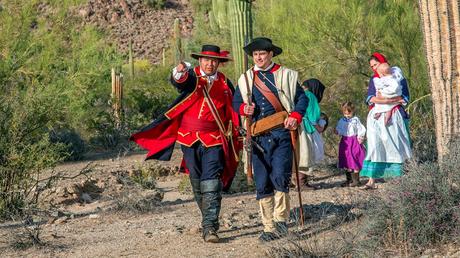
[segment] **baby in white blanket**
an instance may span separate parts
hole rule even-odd
[[[385,98],[394,98],[402,95],[402,87],[401,82],[404,78],[401,69],[398,67],[391,67],[386,63],[381,63],[377,69],[381,76],[373,78],[374,85],[376,89],[376,95],[379,95]],[[386,125],[391,117],[391,113],[394,107],[400,104],[397,103],[384,104],[375,103],[374,109],[375,113],[375,119],[378,119],[382,113],[385,113],[385,123]]]

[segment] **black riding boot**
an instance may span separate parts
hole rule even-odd
[[[190,180],[194,196],[194,200],[195,200],[199,208],[202,215],[203,215],[202,206],[202,195],[201,188],[200,179],[194,179],[190,178]]]
[[[221,201],[222,197],[221,193],[222,189],[222,184],[220,179],[213,179],[211,180],[201,181],[202,205],[203,203],[202,209],[203,217],[202,221],[203,233],[203,239],[207,242],[218,242],[219,240],[217,233],[219,226],[219,215],[221,207]]]

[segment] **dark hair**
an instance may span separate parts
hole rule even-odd
[[[317,99],[318,103],[320,103],[323,97],[323,92],[324,94],[325,87],[318,79],[312,78],[307,80],[302,83],[302,86],[306,87],[310,91],[314,94]]]
[[[380,62],[376,57],[372,55],[368,60],[369,63],[371,60],[373,60],[380,63]]]
[[[353,112],[355,111],[355,106],[352,102],[348,101],[343,103],[342,103],[341,107],[341,111],[344,112],[344,111]]]

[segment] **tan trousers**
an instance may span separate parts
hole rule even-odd
[[[275,190],[275,195],[260,199],[259,201],[260,211],[265,232],[275,232],[275,222],[288,222],[289,215],[290,209],[290,202],[289,193],[280,192]]]

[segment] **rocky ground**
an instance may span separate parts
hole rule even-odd
[[[57,182],[53,188],[44,192],[40,201],[40,208],[48,212],[40,216],[28,218],[28,221],[12,221],[0,223],[0,252],[2,257],[186,257],[283,257],[286,253],[285,247],[291,247],[290,255],[307,257],[311,254],[340,254],[344,237],[353,241],[353,233],[356,229],[362,211],[353,204],[381,190],[365,191],[354,188],[342,188],[338,186],[344,178],[327,170],[317,171],[312,183],[320,188],[319,190],[302,192],[303,206],[306,213],[305,226],[298,225],[298,199],[295,190],[290,193],[292,202],[290,228],[291,233],[288,238],[267,244],[258,243],[257,238],[262,229],[254,192],[247,192],[228,194],[224,196],[220,221],[221,225],[220,233],[221,243],[209,244],[202,241],[199,227],[200,215],[190,193],[180,193],[179,188],[184,181],[184,175],[175,173],[179,159],[180,152],[176,151],[171,162],[143,161],[144,154],[135,154],[118,157],[101,156],[89,161],[69,163],[59,166],[55,171],[67,177]],[[30,233],[35,228],[40,230],[39,238],[42,245],[31,245]],[[155,181],[148,179],[141,181],[136,179],[147,171],[156,177]]]
[[[115,45],[121,53],[128,53],[129,41],[132,40],[134,56],[137,59],[144,59],[149,61],[154,64],[160,63],[162,59],[162,50],[170,47],[173,28],[174,19],[178,18],[180,22],[181,33],[182,37],[188,37],[191,35],[193,26],[192,8],[189,3],[189,0],[167,0],[164,9],[156,10],[148,6],[145,0],[127,0],[123,1],[115,0],[90,0],[87,4],[80,7],[75,11],[75,15],[81,17],[85,24],[93,24],[109,33],[109,38]]]
[[[178,191],[179,184],[184,176],[176,173],[178,157],[174,157],[172,162],[153,162],[143,163],[143,154],[135,154],[116,158],[105,158],[89,161],[70,163],[59,166],[56,171],[68,177],[77,177],[60,180],[51,190],[46,190],[42,195],[41,208],[50,212],[39,218],[32,218],[30,225],[39,225],[42,245],[30,246],[26,244],[27,235],[23,231],[22,222],[7,222],[0,225],[0,250],[3,256],[49,257],[114,256],[149,257],[260,257],[265,255],[275,243],[269,245],[261,244],[256,240],[262,229],[253,192],[247,192],[224,195],[221,217],[221,228],[220,235],[222,243],[212,245],[203,242],[200,236],[199,229],[200,214],[190,194],[183,194]],[[308,215],[305,227],[299,227],[296,222],[298,215],[296,192],[291,192],[292,202],[292,231],[295,237],[302,237],[319,229],[318,225],[328,221],[343,219],[346,214],[352,213],[347,205],[357,196],[369,194],[363,191],[336,187],[342,178],[325,173],[316,178],[315,184],[324,188],[313,192],[303,192],[304,208]],[[156,169],[156,186],[151,189],[140,188],[133,178],[147,169]]]

